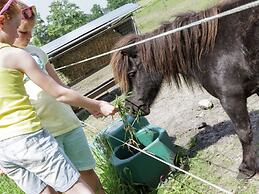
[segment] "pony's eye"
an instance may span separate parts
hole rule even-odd
[[[136,72],[137,71],[130,71],[128,74],[129,78],[133,78],[135,76]]]

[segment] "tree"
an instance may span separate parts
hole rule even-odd
[[[113,10],[118,8],[119,7],[128,3],[133,3],[137,1],[135,0],[107,0],[108,5],[107,5],[110,10]]]
[[[43,20],[42,19],[39,13],[37,13],[37,21],[35,27],[33,31],[33,36],[32,41],[34,45],[39,46],[43,45],[49,42],[50,37],[48,36],[47,31],[47,26]]]
[[[100,17],[104,14],[101,7],[99,6],[101,5],[95,4],[94,4],[91,10],[91,14],[92,12],[91,16],[91,20],[94,20]]]
[[[85,14],[77,5],[73,3],[69,3],[68,0],[55,0],[50,6],[50,14],[47,18],[48,26],[48,32],[47,32],[50,37],[51,41],[77,28],[85,24],[91,20],[90,15]]]
[[[50,14],[47,18],[47,22],[44,22],[38,13],[37,23],[33,35],[33,43],[38,46],[41,46],[55,39],[60,37],[69,32],[95,19],[103,15],[102,9],[100,5],[94,4],[91,10],[91,14],[86,14],[82,11],[80,9],[77,5],[73,3],[69,3],[68,0],[54,0],[50,6]]]

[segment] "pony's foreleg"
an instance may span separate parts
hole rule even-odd
[[[239,170],[240,172],[239,177],[248,178],[250,178],[255,175],[256,171],[256,164],[255,151],[254,147],[252,143],[253,135],[249,116],[247,108],[247,103],[246,98],[237,97],[237,96],[235,97],[225,97],[221,99],[220,100],[221,103],[224,109],[232,121],[236,132],[240,141],[241,141],[243,152],[243,157],[241,165],[239,166]]]

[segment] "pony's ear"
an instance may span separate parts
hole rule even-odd
[[[136,46],[132,46],[132,47],[125,49],[124,48],[121,52],[122,55],[128,55],[129,57],[136,58],[137,56],[138,51]]]

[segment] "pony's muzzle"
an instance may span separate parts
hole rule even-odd
[[[131,101],[127,100],[126,99],[126,104],[125,104],[128,109],[129,107],[130,113],[131,115],[135,116],[139,115],[140,116],[144,116],[150,114],[150,107],[147,105],[142,103],[142,104],[135,103]]]
[[[141,116],[144,116],[150,114],[150,109],[148,105],[142,105],[138,108],[140,109],[138,110]]]

